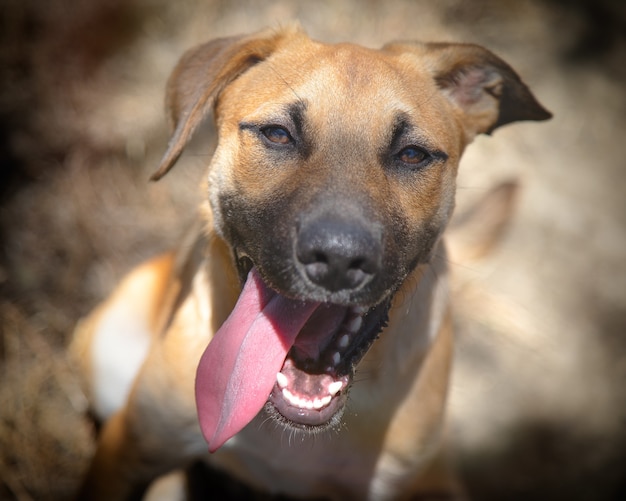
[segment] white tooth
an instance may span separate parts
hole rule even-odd
[[[278,372],[276,376],[277,382],[280,388],[284,388],[287,387],[289,382],[287,376],[286,377],[284,373]]]
[[[307,400],[305,405],[306,409],[311,410],[314,408],[314,402],[310,400]]]
[[[352,309],[353,312],[358,315],[362,315],[366,313],[368,310],[368,308],[364,306],[356,306],[352,307]]]
[[[283,396],[289,403],[293,404],[294,402],[294,398],[293,394],[287,389],[285,388],[282,390]]]
[[[340,381],[335,381],[328,386],[328,391],[331,396],[333,396],[337,394],[342,388],[344,384]]]
[[[332,398],[329,394],[328,396],[326,396],[321,399],[322,407],[323,407],[329,404]]]
[[[338,365],[341,360],[341,356],[339,352],[335,352],[333,355],[332,359],[333,363],[335,366]]]
[[[319,398],[315,398],[313,402],[313,408],[317,410],[321,409],[323,407],[323,403],[321,399]]]
[[[347,327],[350,332],[355,333],[360,329],[362,324],[362,320],[363,320],[361,316],[355,316],[349,323]]]
[[[340,339],[338,344],[340,348],[346,348],[349,344],[350,338],[348,334],[344,334]]]

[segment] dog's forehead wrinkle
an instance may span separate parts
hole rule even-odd
[[[273,71],[276,75],[284,84],[291,92],[298,102],[302,102],[302,99],[294,87],[289,81],[275,65],[273,65],[271,61],[268,61],[267,64],[271,71]]]
[[[349,96],[362,99],[365,95],[370,94],[374,95],[384,93],[393,83],[398,81],[398,70],[378,55],[375,51],[345,44],[340,46],[325,46],[300,66],[300,71],[292,76],[283,78],[284,84],[291,88],[298,97],[303,99],[305,95],[315,95],[322,99],[336,95],[344,99]],[[290,53],[287,57],[291,66],[300,61],[297,55]],[[360,53],[367,51],[366,55]]]

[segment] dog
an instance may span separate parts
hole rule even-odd
[[[214,40],[185,53],[168,81],[166,103],[174,134],[153,180],[162,178],[174,165],[198,127],[212,112],[219,140],[208,169],[208,198],[199,211],[198,222],[175,251],[159,256],[132,271],[106,301],[78,325],[71,349],[83,373],[93,412],[102,423],[95,454],[77,497],[90,500],[139,499],[155,478],[205,455],[210,465],[259,490],[300,498],[379,500],[461,496],[440,465],[441,440],[452,357],[453,337],[443,233],[454,209],[456,172],[462,152],[475,136],[517,120],[546,120],[551,116],[508,65],[486,49],[471,44],[396,42],[375,50],[347,43],[330,45],[311,40],[298,25]]]

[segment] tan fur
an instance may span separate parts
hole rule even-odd
[[[196,366],[203,351],[236,302],[240,286],[234,260],[240,244],[256,250],[263,238],[289,246],[290,231],[273,221],[243,222],[244,215],[266,210],[287,223],[296,211],[334,211],[365,220],[389,233],[380,252],[398,259],[398,266],[379,279],[390,283],[364,300],[371,307],[395,289],[388,325],[361,361],[341,429],[310,437],[289,431],[258,416],[207,461],[255,487],[292,496],[382,500],[409,498],[416,495],[459,495],[438,458],[453,347],[445,252],[440,236],[453,210],[456,171],[462,151],[476,134],[488,132],[513,120],[549,118],[511,68],[484,49],[471,45],[399,43],[376,51],[348,44],[326,45],[312,41],[296,27],[210,42],[185,54],[169,81],[167,102],[174,133],[155,180],[170,170],[198,125],[213,110],[220,142],[209,167],[209,204],[202,209],[202,228],[194,228],[175,254],[169,254],[140,267],[78,328],[72,350],[80,360],[90,393],[103,384],[92,364],[108,355],[94,350],[96,344],[108,347],[106,336],[121,336],[102,327],[121,311],[128,315],[129,325],[144,326],[150,347],[138,364],[128,398],[104,424],[96,453],[79,496],[83,499],[126,499],[140,494],[154,478],[205,454],[206,447],[197,423],[193,389]],[[284,109],[298,105],[306,123],[300,153],[278,156],[262,146],[252,131],[257,123],[275,125],[291,120]],[[388,144],[411,123],[410,140],[444,153],[425,169],[396,171],[398,147]],[[279,278],[268,272],[280,257],[270,252],[267,257],[251,256],[270,286],[280,289]],[[248,232],[242,237],[231,229],[235,223]],[[338,301],[357,302],[337,294]]]

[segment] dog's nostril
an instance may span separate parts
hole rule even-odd
[[[354,284],[354,288],[355,287],[363,283],[366,279],[369,274],[361,269],[356,268],[352,268],[347,271],[346,276],[348,283]]]
[[[314,263],[323,264],[327,264],[328,262],[327,256],[324,254],[320,252],[316,252],[314,256]]]
[[[367,265],[364,259],[360,258],[352,261],[349,266],[349,271],[359,271],[364,270],[368,266]]]

